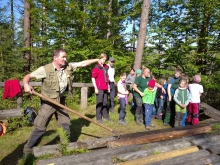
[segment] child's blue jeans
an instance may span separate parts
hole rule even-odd
[[[144,104],[145,110],[145,125],[148,126],[151,124],[152,116],[152,115],[154,104]]]
[[[124,120],[125,116],[125,112],[126,108],[125,98],[119,98],[120,108],[119,120]]]
[[[157,115],[161,114],[163,109],[164,104],[164,100],[160,98],[157,98],[158,107],[157,111]]]

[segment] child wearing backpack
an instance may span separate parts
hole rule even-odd
[[[166,109],[165,112],[164,125],[167,125],[169,122],[172,127],[174,126],[175,114],[175,101],[173,100],[173,96],[175,92],[175,91],[178,87],[178,86],[182,72],[180,69],[176,69],[174,75],[174,77],[171,77],[169,81],[168,82],[167,93],[168,93]]]

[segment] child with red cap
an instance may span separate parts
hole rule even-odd
[[[142,97],[142,101],[144,105],[145,109],[145,122],[146,130],[150,130],[150,126],[153,127],[154,127],[154,126],[151,121],[152,121],[152,113],[154,105],[154,102],[156,94],[155,83],[156,83],[154,79],[152,79],[148,82],[148,86],[144,91],[144,96]]]
[[[191,95],[191,97],[188,107],[188,114],[187,123],[190,124],[195,125],[199,123],[199,110],[200,96],[202,95],[203,91],[203,86],[199,84],[201,81],[201,77],[199,75],[195,75],[193,78],[193,83],[191,84],[189,84],[189,91]]]

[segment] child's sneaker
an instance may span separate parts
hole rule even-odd
[[[148,132],[150,129],[150,128],[151,127],[147,126],[145,127]]]
[[[127,125],[127,122],[123,120],[119,120],[119,122],[118,123],[123,125]]]
[[[164,122],[163,124],[164,126],[168,125],[168,123]]]
[[[150,125],[151,127],[155,127],[155,126],[152,122]]]

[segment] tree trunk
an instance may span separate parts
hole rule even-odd
[[[136,53],[134,64],[134,68],[135,70],[140,68],[141,67],[141,63],[142,59],[143,51],[145,43],[146,33],[148,21],[148,18],[150,6],[150,0],[144,0],[143,2],[142,9],[140,25],[138,37]]]
[[[29,3],[25,0],[24,9],[24,49],[25,47],[24,54],[24,59],[26,63],[24,66],[23,71],[27,73],[31,72],[30,71],[31,56],[30,51],[31,42],[30,29],[30,21],[31,23],[30,18],[30,3]]]
[[[108,5],[109,5],[108,11],[111,12],[112,10],[112,0],[110,0]],[[109,28],[108,28],[106,36],[106,39],[108,39],[111,34],[110,28]],[[108,21],[107,23],[108,27],[110,27],[111,23],[110,18],[111,20],[111,16],[109,16]]]
[[[13,34],[12,34],[12,44],[14,48],[14,9],[13,6],[14,6],[14,0],[11,0],[11,29]],[[14,51],[14,50],[13,50]],[[14,53],[14,52],[13,53]]]

